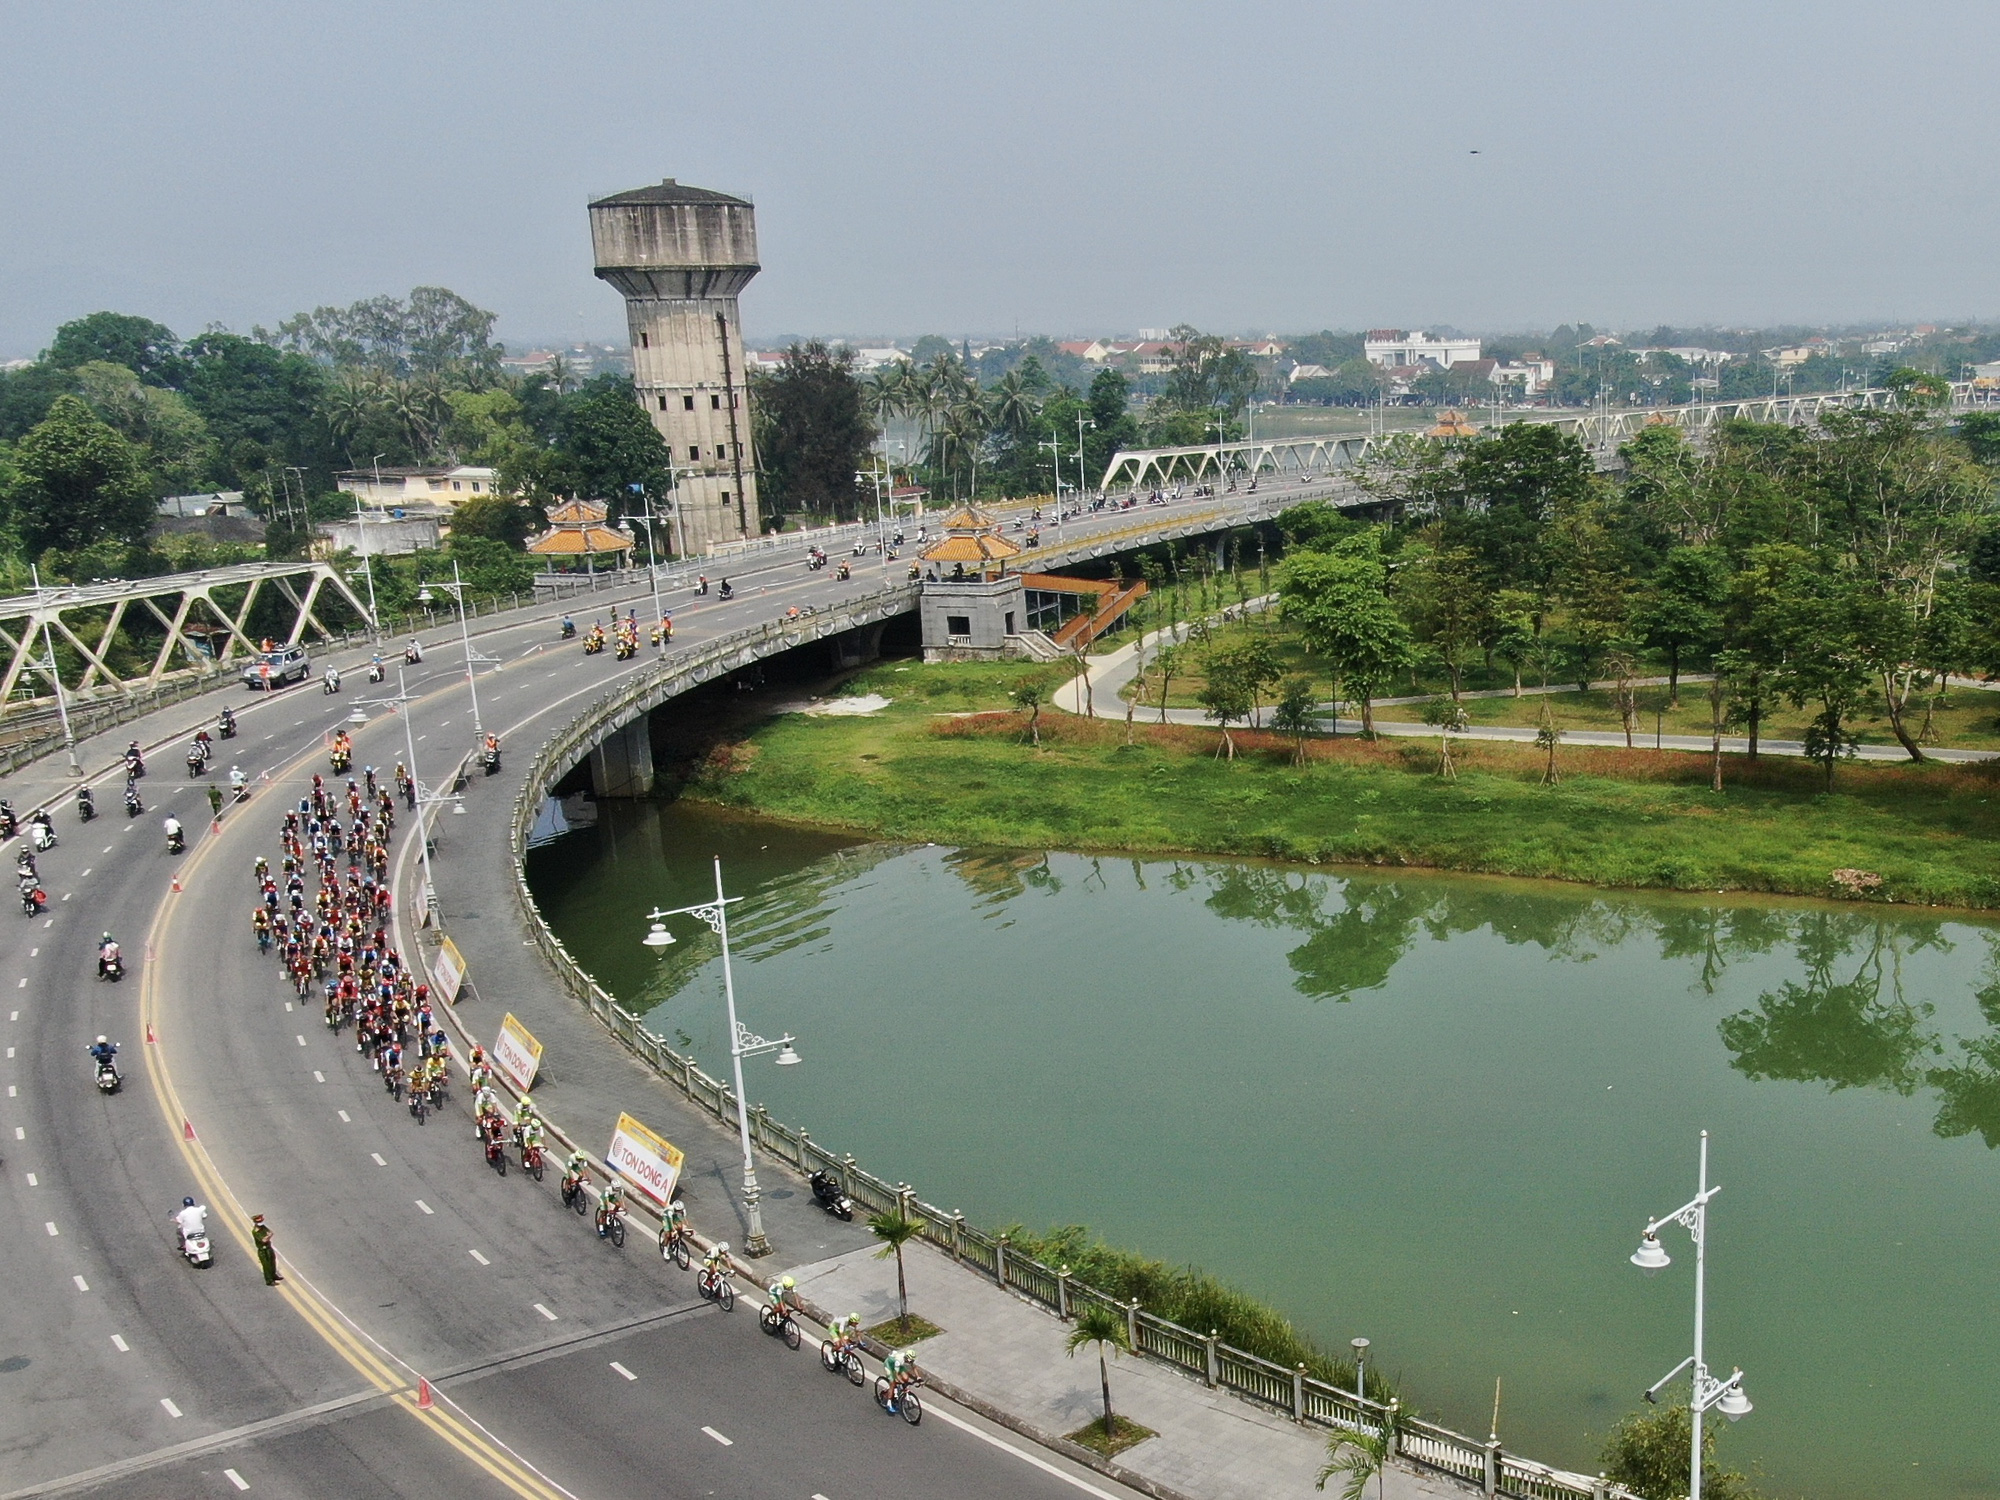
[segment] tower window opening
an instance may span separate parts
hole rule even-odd
[[[691,411],[695,409],[695,400],[692,394],[683,396],[684,410]]]
[[[668,407],[668,398],[663,394],[657,397],[659,410],[666,410]]]
[[[700,457],[700,448],[697,446],[690,446],[689,451],[689,460],[698,462]]]
[[[719,394],[715,395],[711,395],[711,408],[717,410],[721,409],[721,402]]]
[[[642,348],[649,348],[649,335],[647,331],[642,330],[640,334],[640,343]]]

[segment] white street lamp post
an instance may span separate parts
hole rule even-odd
[[[475,655],[470,645],[469,632],[463,602],[464,585],[460,575],[458,563],[453,559],[454,579],[449,585],[439,580],[435,587],[447,591],[454,598],[461,626],[462,643],[465,655],[465,665],[475,729],[475,744],[483,739],[483,725],[476,691],[475,672]],[[426,606],[432,602],[431,585],[427,584],[419,591],[418,602]]]
[[[675,941],[664,925],[664,918],[684,914],[703,920],[721,940],[726,1006],[743,1163],[743,1191],[748,1230],[744,1251],[754,1258],[768,1253],[772,1248],[763,1228],[742,1069],[742,1058],[776,1052],[777,1066],[792,1066],[801,1060],[792,1043],[797,1039],[790,1034],[768,1041],[741,1024],[736,1016],[726,908],[744,898],[725,896],[719,857],[714,862],[716,893],[714,902],[647,913],[652,926],[642,942],[660,955]]]
[[[649,493],[646,497],[647,510],[645,516],[627,516],[628,521],[645,525],[648,541],[649,573],[656,625],[664,620],[665,612],[660,598],[658,568],[653,529],[657,519],[653,514],[651,497]],[[660,655],[664,656],[668,645],[662,631],[659,646]]]
[[[398,693],[393,697],[357,700],[347,722],[358,725],[368,722],[364,705],[373,704],[400,710],[404,720],[408,774],[416,793],[414,811],[424,878],[423,921],[428,922],[434,919],[437,900],[429,838],[424,823],[425,809],[449,803],[456,815],[464,815],[463,798],[451,793],[440,793],[426,789],[418,773],[415,740],[408,707],[415,700],[407,691],[403,669],[398,666]]]
[[[1087,486],[1083,434],[1086,428],[1094,430],[1096,426],[1094,420],[1078,416],[1078,446],[1075,454],[1079,467],[1079,483],[1077,489],[1080,508],[1083,503],[1084,492]]]
[[[1705,1362],[1704,1341],[1705,1307],[1705,1250],[1708,1203],[1721,1189],[1707,1182],[1708,1132],[1701,1131],[1697,1196],[1682,1208],[1646,1224],[1638,1250],[1629,1259],[1649,1277],[1670,1264],[1670,1258],[1658,1239],[1657,1230],[1670,1223],[1679,1223],[1688,1230],[1696,1251],[1694,1337],[1693,1353],[1642,1395],[1651,1404],[1660,1390],[1684,1371],[1690,1371],[1691,1458],[1689,1500],[1700,1500],[1703,1462],[1703,1415],[1712,1407],[1734,1422],[1754,1409],[1743,1389],[1743,1372],[1737,1367],[1726,1381],[1712,1378]]]

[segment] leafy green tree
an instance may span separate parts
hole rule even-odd
[[[772,509],[851,519],[861,513],[855,474],[863,467],[877,430],[869,417],[868,393],[854,371],[854,354],[845,346],[832,347],[817,339],[791,346],[785,364],[776,372],[755,377],[752,396],[758,411],[761,457]],[[872,488],[866,502],[873,505]]]
[[[1413,658],[1414,649],[1407,625],[1387,595],[1387,575],[1374,533],[1359,535],[1332,553],[1305,552],[1291,557],[1281,589],[1285,619],[1295,624],[1307,649],[1327,661],[1337,696],[1360,700],[1364,734],[1373,735],[1372,701]]]
[[[543,519],[535,509],[508,496],[499,494],[482,494],[462,503],[453,510],[449,523],[453,542],[476,539],[491,540],[512,551],[520,551],[529,535],[541,526]]]
[[[1440,733],[1440,755],[1439,774],[1443,779],[1455,780],[1456,770],[1451,751],[1451,736],[1465,731],[1468,726],[1468,718],[1463,707],[1446,695],[1437,695],[1425,701],[1422,711],[1423,722]]]
[[[31,556],[49,548],[74,549],[102,540],[136,542],[146,534],[154,518],[156,489],[145,470],[140,450],[93,414],[80,397],[64,396],[54,402],[46,419],[21,438],[14,455],[16,478],[11,498],[16,530]]]
[[[1679,707],[1679,681],[1683,651],[1698,650],[1710,642],[1720,627],[1720,608],[1728,586],[1725,560],[1709,549],[1684,546],[1669,551],[1638,600],[1632,615],[1633,630],[1644,643],[1667,653],[1669,665],[1669,708]]]
[[[67,370],[91,363],[103,362],[123,366],[149,385],[177,385],[185,369],[180,343],[172,331],[157,322],[136,316],[99,311],[61,326],[44,358],[55,369]]]
[[[1031,711],[1027,729],[1033,745],[1039,749],[1039,715],[1046,696],[1042,682],[1037,677],[1025,677],[1016,685],[1013,695],[1017,703]]]
[[[137,375],[122,365],[99,361],[78,366],[73,373],[81,395],[101,419],[145,451],[146,461],[159,474],[165,492],[190,494],[208,482],[214,447],[205,422],[178,391],[143,384]]]
[[[270,464],[311,467],[327,489],[338,452],[319,413],[327,373],[311,360],[232,333],[206,332],[189,340],[184,347],[187,367],[180,389],[214,438],[216,481],[244,489]]]
[[[1155,656],[1154,666],[1160,676],[1159,722],[1166,723],[1170,684],[1174,677],[1183,673],[1187,667],[1189,646],[1171,643],[1161,645]]]
[[[1608,1479],[1633,1491],[1645,1500],[1683,1500],[1691,1488],[1692,1421],[1687,1406],[1679,1404],[1626,1416],[1608,1436],[1601,1458]],[[1719,1424],[1709,1421],[1703,1427],[1702,1492],[1705,1500],[1756,1500],[1756,1493],[1741,1473],[1722,1469],[1712,1458]]]
[[[1413,636],[1425,647],[1428,656],[1446,671],[1451,699],[1458,701],[1466,671],[1477,659],[1492,623],[1488,608],[1489,591],[1479,560],[1469,548],[1442,544],[1442,528],[1428,528],[1424,545],[1413,549],[1398,584],[1397,597],[1411,623]]]
[[[1399,1406],[1392,1400],[1375,1431],[1336,1431],[1327,1438],[1327,1461],[1317,1475],[1316,1488],[1323,1490],[1329,1480],[1338,1476],[1346,1478],[1341,1500],[1362,1500],[1371,1479],[1376,1482],[1378,1497],[1385,1495],[1387,1470],[1398,1449],[1398,1438],[1403,1425]]]
[[[1254,363],[1240,350],[1231,347],[1223,336],[1200,333],[1190,325],[1177,325],[1169,334],[1175,345],[1165,399],[1180,410],[1190,412],[1221,411],[1231,417],[1238,415],[1257,388],[1259,377]]]
[[[1294,747],[1293,764],[1302,766],[1306,763],[1305,738],[1317,730],[1318,722],[1316,694],[1311,679],[1302,675],[1294,675],[1284,681],[1274,712],[1273,723],[1276,729],[1292,738]]]
[[[1827,790],[1831,791],[1837,760],[1854,752],[1855,738],[1847,723],[1866,693],[1869,678],[1867,650],[1858,619],[1856,590],[1846,579],[1828,577],[1819,560],[1801,548],[1775,546],[1763,549],[1757,563],[1767,571],[1770,587],[1759,613],[1758,629],[1778,655],[1773,674],[1774,687],[1796,706],[1812,705],[1815,710],[1804,735],[1804,755],[1824,769]]]
[[[500,596],[529,592],[533,587],[534,568],[525,554],[492,537],[459,534],[455,525],[448,551],[459,562],[463,579],[474,593],[489,596]]]
[[[619,376],[600,376],[563,401],[557,423],[555,450],[559,460],[558,472],[578,496],[611,502],[613,520],[633,509],[643,509],[638,496],[664,497],[671,488],[670,457],[664,440],[635,398],[629,381]]]
[[[1078,1311],[1065,1342],[1066,1356],[1073,1358],[1080,1349],[1094,1347],[1099,1359],[1104,1433],[1107,1445],[1115,1440],[1115,1427],[1108,1376],[1108,1353],[1130,1351],[1129,1336],[1125,1318],[1099,1301],[1091,1300]]]
[[[1247,721],[1252,713],[1256,690],[1253,679],[1257,669],[1244,652],[1237,650],[1211,650],[1205,658],[1203,684],[1196,696],[1210,718],[1217,722],[1221,735],[1220,751],[1233,763],[1236,748],[1228,727],[1231,723]]]
[[[399,379],[426,374],[450,374],[470,384],[489,384],[498,376],[502,349],[490,336],[498,317],[443,287],[416,287],[405,300],[386,295],[365,299],[344,307],[323,306],[287,319],[274,331],[252,329],[256,339],[296,351],[336,368],[364,370]]]

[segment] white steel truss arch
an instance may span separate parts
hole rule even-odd
[[[1230,476],[1333,474],[1365,463],[1388,437],[1427,436],[1407,431],[1393,434],[1258,439],[1116,452],[1107,467],[1100,488],[1136,490]],[[1574,434],[1603,464],[1615,464],[1617,448],[1649,426],[1672,424],[1698,436],[1734,419],[1774,425],[1812,426],[1829,412],[1839,410],[1890,410],[1897,404],[1893,391],[1872,388],[1858,391],[1769,396],[1668,407],[1615,408],[1553,415],[1515,415],[1509,419],[1551,425]],[[1996,394],[1963,381],[1951,385],[1953,411],[2000,407]]]
[[[335,635],[320,618],[323,597],[329,590],[372,628],[373,616],[330,561],[309,561],[243,564],[184,574],[41,589],[36,593],[0,600],[0,644],[8,653],[6,671],[0,678],[0,703],[10,699],[27,672],[46,679],[48,668],[43,639],[61,638],[84,664],[78,680],[63,687],[78,694],[105,687],[124,691],[155,684],[175,670],[210,669],[256,652],[260,646],[248,633],[253,613],[267,586],[289,603],[289,625],[271,640],[295,645],[309,629],[325,640]],[[160,640],[144,673],[118,672],[110,658],[122,626],[148,617],[159,626]],[[149,645],[154,630],[141,631]]]

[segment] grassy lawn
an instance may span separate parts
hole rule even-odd
[[[689,783],[690,795],[804,823],[838,826],[885,838],[979,846],[1228,854],[1462,870],[1623,886],[1832,895],[1831,871],[1858,868],[1883,876],[1876,898],[1973,907],[2000,907],[2000,768],[1843,764],[1833,794],[1822,794],[1817,770],[1800,760],[1726,758],[1724,793],[1709,792],[1706,756],[1572,747],[1561,750],[1562,785],[1540,785],[1542,755],[1532,747],[1462,742],[1456,782],[1436,776],[1436,745],[1422,740],[1312,740],[1307,765],[1292,765],[1290,744],[1273,735],[1238,732],[1238,761],[1218,760],[1212,730],[1139,724],[1129,746],[1124,725],[1041,712],[1042,748],[1026,744],[1027,713],[1011,705],[1008,691],[1030,674],[1051,686],[1063,674],[1016,665],[881,665],[852,680],[846,691],[888,695],[893,705],[872,717],[783,716],[714,751]]]
[[[945,1330],[913,1312],[907,1320],[899,1317],[893,1317],[864,1330],[865,1336],[885,1344],[903,1347],[940,1335]]]
[[[1471,724],[1536,728],[1545,701],[1558,728],[1618,733],[1623,726],[1614,695],[1608,691],[1579,692],[1573,688],[1550,693],[1463,700]],[[1928,745],[1967,749],[2000,749],[2000,693],[1960,687],[1935,709]],[[1636,688],[1638,719],[1634,744],[1649,744],[1657,726],[1666,735],[1708,736],[1710,728],[1706,683],[1683,681],[1679,708],[1668,708],[1666,684]],[[1218,644],[1228,645],[1259,635],[1273,644],[1285,672],[1311,676],[1330,694],[1322,666],[1304,653],[1293,633],[1274,618],[1221,627],[1214,635]],[[1803,735],[1809,712],[1780,702],[1768,707],[1759,730],[1761,738],[1797,740]],[[1862,743],[1888,745],[1897,743],[1879,706],[1854,716],[1849,725]],[[1176,674],[1170,685],[1169,707],[1197,709],[1204,679],[1199,670]],[[1512,673],[1474,667],[1465,684],[1469,690],[1509,688]],[[1421,722],[1421,705],[1378,706],[1374,717],[1386,722]],[[1159,676],[1150,672],[1141,694],[1138,683],[1128,685],[1122,696],[1158,708]],[[1416,689],[1401,683],[1392,696],[1446,691],[1442,675],[1420,671]],[[1642,664],[1640,676],[1666,676],[1664,660]],[[1913,733],[1922,727],[1925,713],[1920,700],[1909,717]]]
[[[1152,1430],[1114,1413],[1112,1432],[1108,1433],[1101,1417],[1066,1435],[1067,1440],[1108,1459],[1157,1434]]]

